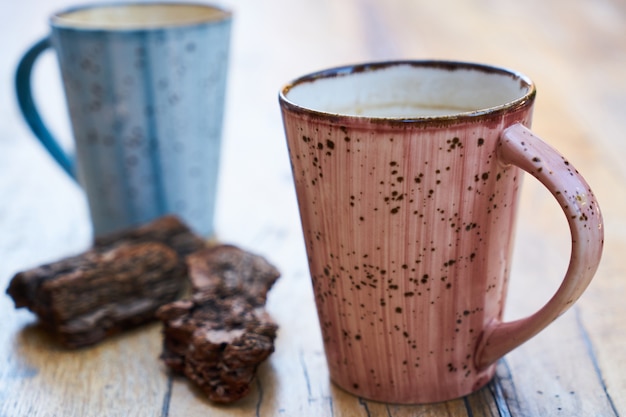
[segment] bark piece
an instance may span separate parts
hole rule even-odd
[[[187,259],[190,277],[195,292],[191,299],[179,301],[165,305],[158,310],[157,315],[164,323],[164,345],[162,359],[173,370],[184,375],[202,391],[212,402],[229,403],[244,397],[249,391],[258,366],[274,351],[274,343],[278,327],[264,308],[267,293],[280,274],[278,270],[261,257],[251,254],[233,246],[223,245],[191,254]]]
[[[95,239],[95,247],[108,247],[121,245],[131,243],[136,243],[156,241],[162,243],[174,249],[182,258],[196,251],[207,247],[207,242],[203,239],[191,231],[191,229],[176,216],[172,215],[166,215],[142,226],[137,227],[124,230],[104,236]]]
[[[240,292],[244,292],[254,299],[255,305],[265,305],[267,293],[281,273],[263,257],[243,250],[233,245],[220,245],[195,252],[186,258],[189,271],[189,275],[193,291],[198,292],[207,289],[213,289],[221,286],[234,289]]]
[[[16,274],[11,280],[7,292],[14,300],[16,308],[25,307],[35,313],[43,325],[57,335],[61,344],[69,348],[77,348],[97,343],[108,336],[153,320],[157,309],[162,305],[173,301],[179,297],[187,284],[184,256],[206,246],[203,240],[195,235],[175,216],[166,216],[144,226],[111,235],[98,240],[93,248],[79,255],[70,257]]]

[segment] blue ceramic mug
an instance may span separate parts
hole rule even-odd
[[[143,223],[165,214],[177,214],[198,233],[208,237],[214,233],[213,220],[219,163],[232,15],[229,11],[209,5],[178,3],[112,3],[75,7],[55,14],[50,18],[51,34],[31,47],[19,63],[16,75],[16,87],[19,104],[25,119],[39,140],[66,172],[80,183],[86,192],[95,236]],[[42,121],[32,98],[31,74],[34,63],[41,52],[50,47],[55,50],[58,58],[75,142],[75,157],[64,152]]]

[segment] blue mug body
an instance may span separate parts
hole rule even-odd
[[[16,77],[18,99],[25,118],[36,135],[68,174],[79,181],[86,193],[95,237],[144,223],[166,214],[176,214],[199,234],[208,237],[214,234],[213,222],[218,178],[232,15],[227,11],[209,5],[177,3],[151,3],[121,4],[79,6],[56,14],[50,19],[51,35],[34,45],[20,63]],[[56,50],[75,141],[75,156],[64,153],[42,122],[32,99],[30,73],[37,56],[49,46]]]

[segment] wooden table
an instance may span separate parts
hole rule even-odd
[[[235,0],[223,2],[236,10],[217,222],[219,238],[264,255],[281,269],[283,275],[271,293],[267,306],[281,327],[275,352],[261,368],[252,393],[234,406],[213,406],[183,380],[171,376],[158,359],[161,347],[160,325],[154,324],[109,340],[95,347],[74,352],[63,351],[39,328],[30,312],[14,309],[12,301],[3,291],[0,297],[0,416],[365,416],[626,416],[626,192],[626,3],[620,0],[573,1],[569,0],[437,0]],[[330,383],[315,312],[291,175],[277,102],[277,91],[285,81],[310,71],[358,61],[436,58],[485,62],[514,68],[529,75],[539,85],[534,130],[568,157],[590,183],[602,205],[606,227],[605,255],[595,279],[581,300],[548,329],[500,361],[494,382],[472,396],[440,404],[419,406],[397,406],[371,402],[347,394]],[[91,234],[83,193],[48,157],[22,121],[13,96],[12,77],[19,56],[32,42],[47,33],[46,15],[68,4],[60,0],[21,0],[1,3],[0,176],[0,287],[4,288],[17,271],[81,251],[89,245]],[[570,252],[567,225],[555,202],[539,184],[527,175],[523,191],[512,281],[506,316],[509,320],[532,313],[552,295],[565,270]],[[72,146],[55,57],[49,53],[35,72],[37,98],[54,129]]]

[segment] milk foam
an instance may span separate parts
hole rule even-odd
[[[336,109],[338,114],[348,114],[366,117],[389,118],[413,118],[422,117],[445,116],[470,112],[475,109],[449,106],[448,107],[442,106],[438,107],[423,105],[412,103],[401,103],[399,104],[373,105],[364,105],[351,108],[340,109]]]

